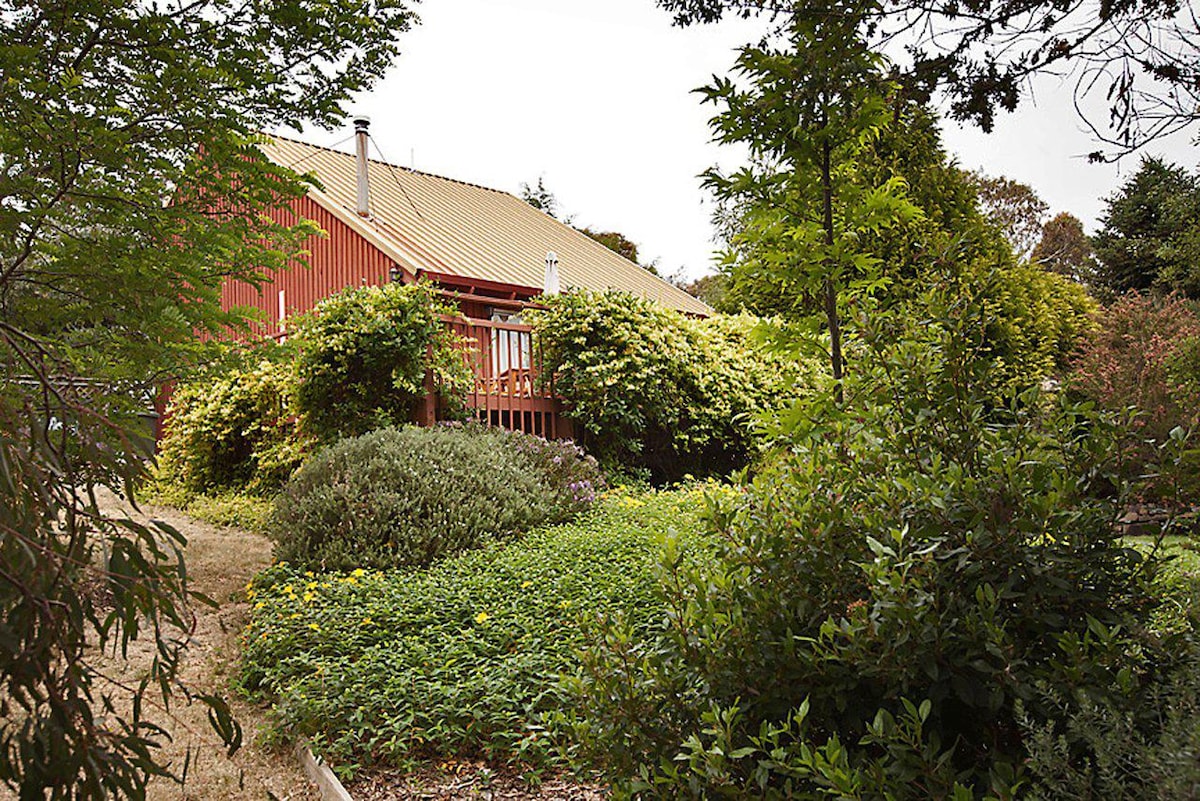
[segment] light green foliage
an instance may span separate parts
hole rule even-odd
[[[878,799],[1010,797],[1021,780],[1027,722],[1058,721],[1061,711],[1037,698],[1046,684],[1107,695],[1122,708],[1135,700],[1169,652],[1141,635],[1139,620],[1153,604],[1146,583],[1154,568],[1116,534],[1117,503],[1095,499],[1116,447],[1110,425],[1085,409],[1027,394],[1009,408],[989,409],[992,384],[979,338],[993,314],[969,289],[975,278],[947,269],[918,313],[865,312],[857,321],[863,346],[840,403],[820,395],[779,428],[788,450],[758,475],[738,502],[713,501],[708,516],[719,546],[716,560],[696,566],[663,561],[659,594],[669,613],[650,640],[616,622],[602,625],[592,638],[574,687],[587,714],[575,723],[583,744],[617,782],[656,794]]]
[[[1064,375],[1081,342],[1095,328],[1099,307],[1082,286],[1067,278],[1029,263],[1008,263],[997,266],[977,264],[972,267],[977,282],[971,289],[985,306],[988,317],[983,351],[992,361],[991,381],[1000,397],[1011,397],[1049,377]]]
[[[294,331],[297,350],[297,404],[305,420],[305,429],[324,439],[363,433],[372,429],[409,422],[417,399],[424,397],[426,370],[434,370],[438,389],[452,414],[462,410],[462,399],[472,380],[457,343],[438,315],[450,310],[436,299],[431,288],[422,284],[408,285],[388,284],[381,286],[351,288],[323,300],[310,314],[296,319]]]
[[[293,366],[286,354],[277,355],[246,368],[199,379],[183,386],[174,392],[166,433],[161,442],[158,473],[161,479],[192,494],[236,489],[258,494],[275,492],[315,447],[312,438],[303,434],[299,424]]]
[[[269,163],[254,146],[260,130],[339,123],[345,101],[383,75],[413,17],[399,0],[286,0],[264,3],[200,0],[188,3],[9,0],[0,15],[0,370],[0,682],[0,785],[27,798],[142,797],[148,775],[183,770],[184,760],[163,766],[156,750],[164,735],[153,723],[165,704],[141,703],[181,690],[175,668],[192,619],[180,536],[165,525],[108,519],[91,492],[99,484],[124,492],[139,478],[145,453],[139,417],[159,383],[185,375],[211,355],[220,336],[245,324],[242,311],[221,311],[220,286],[229,279],[255,283],[299,257],[312,225],[281,225],[266,211],[303,194],[308,186],[294,172]],[[98,660],[141,636],[155,656],[139,685],[116,685],[106,680]],[[241,733],[218,698],[205,696],[218,737],[235,750]]]
[[[810,312],[820,308],[829,338],[828,355],[833,379],[840,382],[844,372],[840,301],[847,288],[869,293],[879,288],[881,259],[860,241],[921,217],[923,212],[908,199],[903,179],[893,175],[876,182],[857,168],[864,149],[890,125],[895,115],[890,107],[897,90],[887,79],[885,60],[866,48],[857,27],[871,10],[869,3],[849,2],[827,15],[803,16],[797,8],[785,13],[778,44],[768,41],[742,48],[734,71],[741,80],[716,77],[712,85],[699,90],[721,110],[712,121],[716,142],[748,146],[751,165],[728,177],[712,169],[704,180],[720,201],[733,206],[736,223],[726,261],[755,276],[768,275],[784,304]]]
[[[745,465],[755,453],[754,416],[780,405],[791,391],[789,379],[806,366],[795,366],[754,346],[750,333],[755,321],[748,317],[717,317],[707,320],[693,320],[645,300],[610,291],[604,294],[568,293],[547,300],[547,309],[528,315],[543,349],[545,371],[554,375],[554,389],[566,402],[567,413],[583,428],[583,445],[604,463],[648,470],[655,481],[678,479],[689,473],[696,475],[721,473]]]
[[[847,178],[869,187],[903,186],[903,196],[922,213],[910,213],[855,232],[855,250],[872,257],[866,266],[892,283],[886,294],[901,298],[908,296],[910,282],[924,272],[927,265],[953,251],[968,259],[1005,252],[1007,246],[981,215],[969,177],[946,156],[934,114],[919,105],[896,103],[894,117],[858,146],[834,154]],[[727,312],[743,308],[758,314],[780,314],[794,319],[815,312],[821,300],[801,286],[797,272],[789,266],[811,258],[782,226],[819,216],[819,195],[795,193],[796,178],[788,175],[769,176],[774,169],[766,165],[756,180],[748,173],[738,183],[720,184],[710,180],[728,217],[725,234],[729,247],[724,257],[723,272],[728,278],[728,289],[717,308]],[[766,207],[766,229],[757,221],[759,205]],[[860,279],[867,273],[852,273]]]
[[[294,476],[277,499],[271,526],[276,558],[311,569],[390,568],[405,565],[423,565],[495,539],[507,538],[540,524],[565,520],[588,506],[604,483],[595,462],[570,443],[551,443],[526,435],[480,425],[379,430],[356,438],[342,440],[319,453]]]
[[[650,628],[663,612],[652,596],[653,566],[668,541],[678,553],[694,548],[699,489],[647,495],[612,494],[580,521],[539,530],[503,547],[493,546],[444,561],[426,571],[306,575],[286,565],[273,568],[255,579],[249,595],[255,611],[247,631],[239,682],[244,689],[276,699],[280,723],[308,736],[340,765],[399,764],[436,756],[480,754],[500,762],[540,764],[557,759],[557,736],[549,716],[572,702],[558,685],[556,676],[571,669],[581,638],[580,619],[619,614],[638,630]]]
[[[309,315],[297,319],[286,347],[272,349],[264,360],[250,366],[217,371],[180,387],[175,393],[158,466],[159,479],[192,494],[232,491],[262,495],[274,494],[314,450],[319,439],[410,420],[413,404],[425,395],[425,378],[431,372],[443,402],[443,413],[461,409],[465,390],[471,379],[457,343],[438,316],[444,310],[427,287],[390,285],[381,287],[353,288],[327,298]]]
[[[191,517],[218,525],[235,527],[263,535],[267,534],[269,520],[273,507],[272,499],[233,491],[214,493],[195,493],[167,481],[158,480],[143,486],[140,497],[143,502],[170,506],[185,512]]]

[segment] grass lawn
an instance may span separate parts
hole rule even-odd
[[[1159,544],[1159,554],[1168,560],[1166,566],[1156,581],[1164,604],[1155,611],[1151,626],[1164,633],[1188,629],[1187,616],[1194,614],[1200,606],[1200,546],[1196,539],[1188,536],[1166,536]],[[1127,537],[1129,543],[1143,552],[1150,553],[1155,547],[1157,538],[1150,536]]]
[[[339,766],[411,766],[415,760],[443,756],[478,756],[499,762],[537,766],[558,763],[558,742],[547,715],[571,703],[558,678],[571,670],[587,622],[607,615],[622,614],[639,627],[659,625],[664,613],[655,595],[655,571],[668,538],[693,558],[704,552],[701,516],[704,492],[732,492],[713,486],[641,494],[611,493],[579,521],[536,530],[509,544],[466,553],[421,570],[313,574],[278,565],[260,574],[248,589],[254,615],[245,635],[240,684],[247,692],[275,701],[280,724],[307,736]]]

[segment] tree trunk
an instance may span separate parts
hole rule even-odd
[[[830,142],[826,138],[822,145],[821,175],[823,198],[823,222],[826,246],[831,250],[826,256],[826,274],[824,282],[825,310],[830,336],[830,353],[832,372],[835,383],[835,400],[840,406],[843,401],[842,379],[844,372],[844,365],[841,347],[841,334],[837,306],[837,290],[834,280],[834,267],[831,253],[834,239],[832,204],[831,151]]]

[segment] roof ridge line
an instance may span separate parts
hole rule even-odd
[[[385,166],[391,169],[397,169],[411,174],[438,179],[476,188],[517,199],[511,192],[456,178],[395,164],[381,159],[373,158],[368,155],[368,162]],[[329,146],[314,144],[294,137],[264,132],[260,132],[264,137],[281,139],[315,149],[354,159],[355,155]]]

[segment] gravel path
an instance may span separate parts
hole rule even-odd
[[[253,575],[270,563],[271,541],[259,535],[197,521],[171,508],[142,506],[143,516],[164,521],[178,529],[188,540],[185,558],[192,587],[218,602],[218,609],[196,604],[196,627],[181,669],[182,678],[194,688],[230,696],[229,681],[236,664],[239,637],[249,615],[243,588]],[[279,799],[283,801],[300,801],[320,798],[289,749],[266,743],[262,731],[266,721],[264,711],[231,697],[234,714],[244,729],[244,746],[231,758],[227,757],[207,721],[204,705],[176,703],[160,722],[174,738],[161,754],[180,767],[190,748],[193,756],[184,786],[168,781],[153,781],[148,797],[152,799]],[[128,661],[111,663],[126,678],[137,677],[150,657],[150,643],[131,644]],[[103,500],[110,514],[128,510],[128,506],[111,496]]]

